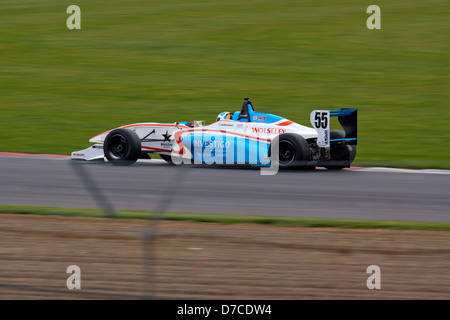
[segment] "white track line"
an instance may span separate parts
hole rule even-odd
[[[383,172],[408,173],[412,173],[431,174],[441,174],[448,175],[450,174],[450,170],[436,169],[410,169],[398,168],[378,167],[371,167],[367,168],[350,168],[350,170],[366,172]]]

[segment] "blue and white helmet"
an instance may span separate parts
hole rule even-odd
[[[216,121],[225,120],[230,120],[232,119],[232,115],[231,112],[223,112],[221,113],[217,116],[217,117]]]

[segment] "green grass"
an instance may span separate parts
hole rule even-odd
[[[83,0],[75,1],[81,9],[81,30],[66,29],[67,8],[73,1],[27,0],[3,0],[0,12],[0,151],[67,154],[88,146],[88,139],[100,132],[125,124],[148,121],[165,122],[199,120],[213,121],[219,112],[239,110],[243,98],[250,97],[258,110],[282,115],[294,121],[309,124],[309,112],[316,108],[358,107],[359,111],[359,133],[358,152],[355,164],[376,165],[386,163],[393,166],[450,168],[450,150],[448,144],[450,117],[449,63],[450,59],[449,22],[450,3],[445,0],[378,1],[381,11],[382,30],[367,30],[366,25],[366,8],[373,3],[356,1],[250,0],[153,1]]]
[[[10,213],[25,214],[53,215],[77,217],[106,217],[122,219],[155,219],[175,221],[191,221],[230,224],[244,223],[257,224],[263,224],[288,227],[302,226],[303,227],[325,227],[348,228],[371,228],[386,229],[409,230],[419,230],[450,231],[450,223],[424,222],[396,221],[369,220],[347,219],[336,219],[301,217],[258,216],[246,215],[210,214],[196,213],[163,213],[148,211],[119,210],[109,215],[99,210],[91,209],[58,208],[50,207],[42,207],[18,205],[4,205],[0,204],[0,214]]]

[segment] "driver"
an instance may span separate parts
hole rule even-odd
[[[231,112],[223,112],[221,113],[220,113],[217,117],[216,121],[225,120],[232,120],[232,118],[233,116]]]
[[[192,127],[190,128],[194,127],[198,127],[199,125],[197,121],[193,120],[189,123],[189,127]]]

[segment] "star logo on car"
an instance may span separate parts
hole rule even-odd
[[[171,135],[167,133],[169,132],[166,130],[166,133],[162,135],[164,137],[164,141],[170,141],[170,139]]]

